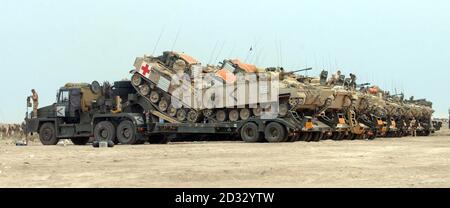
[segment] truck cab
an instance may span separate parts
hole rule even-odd
[[[91,133],[91,125],[93,109],[92,106],[99,98],[103,96],[98,82],[94,81],[92,84],[80,83],[68,83],[59,89],[56,96],[56,102],[52,104],[38,109],[37,117],[32,119],[30,114],[28,114],[25,119],[26,123],[26,132],[33,134],[33,132],[39,133],[40,140],[45,145],[54,145],[61,139],[71,139],[74,144],[86,144],[89,140]]]
[[[38,109],[37,118],[32,118],[28,112],[25,121],[25,129],[26,133],[38,133],[41,143],[45,145],[56,145],[60,139],[69,139],[76,145],[83,145],[89,142],[91,137],[95,141],[100,141],[104,140],[109,142],[127,144],[132,144],[145,142],[141,134],[136,130],[145,126],[142,109],[131,108],[129,106],[122,110],[122,104],[127,103],[128,96],[135,93],[130,81],[116,81],[112,87],[107,82],[102,85],[95,81],[90,84],[84,83],[68,83],[58,90],[55,103]]]

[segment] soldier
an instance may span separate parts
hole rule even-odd
[[[186,63],[182,59],[178,59],[174,62],[173,67],[174,71],[175,70],[177,74],[182,75],[184,72],[186,68]]]
[[[38,99],[39,99],[38,96],[37,91],[36,93],[35,89],[33,89],[31,90],[32,94],[31,98],[33,102],[33,117],[37,117],[37,116],[38,102],[39,104]]]
[[[328,79],[327,85],[333,85],[337,84],[337,83],[339,80],[341,75],[341,71],[339,70],[335,73],[337,74],[333,74],[330,79],[329,81]]]
[[[0,124],[0,138],[3,138],[5,132],[5,128],[3,124]]]
[[[410,126],[411,136],[416,137],[416,119],[413,117],[410,123]]]
[[[357,85],[356,82],[356,75],[355,75],[351,73],[350,74],[351,80],[350,84],[350,88],[353,90],[356,90]]]

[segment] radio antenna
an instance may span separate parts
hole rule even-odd
[[[218,40],[217,40],[212,51],[210,55],[210,58],[208,60],[208,66],[212,60],[214,54],[218,44]]]
[[[221,54],[223,48],[226,42],[227,41],[223,41],[223,42],[217,54],[215,59],[214,60],[215,63],[217,63],[217,59],[218,59],[220,54]]]
[[[164,26],[161,31],[158,38],[156,43],[152,52],[152,54],[153,56],[156,50],[160,40],[165,29],[165,26]]]
[[[172,47],[171,51],[173,51],[174,48],[179,35],[181,28],[179,28],[176,34],[176,36],[173,44]]]

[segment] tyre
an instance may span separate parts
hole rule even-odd
[[[79,138],[71,138],[72,143],[75,145],[86,145],[89,141],[89,137],[81,137]]]
[[[242,140],[246,142],[256,142],[260,141],[260,134],[258,131],[258,127],[255,123],[249,122],[247,123],[246,123],[241,127],[240,134]]]
[[[43,145],[55,145],[57,144],[59,140],[56,136],[56,132],[54,123],[46,122],[48,123],[44,123],[40,128],[39,132],[39,136],[40,140]]]
[[[166,144],[170,142],[170,137],[166,135],[165,135],[153,134],[155,135],[150,135],[148,138],[148,142],[151,144]]]
[[[298,141],[306,141],[308,133],[304,132],[301,132],[299,136]]]
[[[121,122],[120,123],[117,127],[116,132],[118,142],[122,144],[136,144],[136,131],[135,126],[132,122],[128,120],[125,120]]]
[[[309,142],[313,141],[312,140],[312,135],[313,137],[314,132],[307,132],[306,134],[305,132],[305,137],[304,141]]]
[[[94,128],[94,137],[96,141],[114,141],[114,140],[116,137],[116,133],[114,125],[109,121],[102,121],[98,123],[97,123]]]
[[[267,125],[266,126],[264,131],[265,139],[269,142],[282,142],[286,140],[287,135],[286,128],[279,123],[277,122],[272,122]]]
[[[314,132],[311,140],[312,141],[318,142],[318,141],[322,140],[322,139],[324,135],[322,132]]]

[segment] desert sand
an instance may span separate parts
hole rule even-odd
[[[379,138],[375,140],[333,141],[282,143],[250,143],[221,141],[217,142],[181,142],[164,145],[117,145],[112,148],[94,148],[90,145],[76,146],[69,144],[59,144],[55,146],[42,146],[37,141],[28,146],[18,146],[4,140],[0,144],[0,187],[450,187],[450,134],[448,128],[430,137]]]

